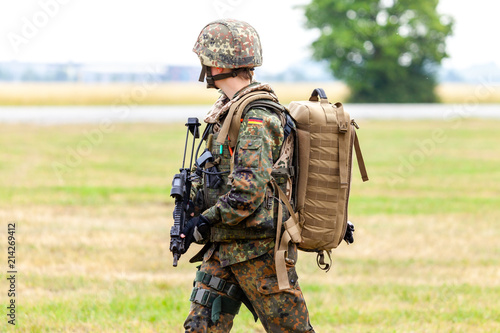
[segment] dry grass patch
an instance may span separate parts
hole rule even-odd
[[[477,103],[500,103],[500,84],[484,83],[475,84],[453,83],[439,84],[436,89],[436,94],[438,95],[441,102],[446,103],[473,105]]]
[[[197,82],[181,83],[171,83],[146,84],[140,83],[86,84],[82,83],[0,83],[0,105],[151,105],[176,105],[199,104],[208,105],[213,103],[219,95],[215,89],[206,89],[205,84]],[[437,86],[436,93],[441,101],[445,103],[465,104],[488,103],[500,103],[500,84],[463,84],[445,83]],[[289,83],[277,82],[271,84],[283,104],[287,104],[291,101],[307,99],[314,88],[321,87],[326,90],[331,101],[346,101],[350,92],[348,87],[340,82],[317,82]]]
[[[172,105],[201,104],[208,105],[213,104],[219,95],[216,89],[206,89],[205,83],[196,83],[122,84],[47,83],[26,83],[20,84],[0,83],[0,105],[132,105],[136,104],[145,105]],[[346,86],[340,83],[275,83],[272,84],[282,103],[288,104],[291,100],[307,99],[314,88],[322,87],[331,94],[332,100],[344,100],[348,94],[348,90]]]
[[[171,254],[168,250],[172,205],[133,205],[126,207],[107,206],[97,207],[16,206],[0,209],[0,220],[15,220],[18,226],[20,266],[19,303],[22,308],[19,327],[25,331],[110,331],[179,332],[189,307],[188,299],[196,267],[187,261],[200,247],[195,246],[181,258],[179,268],[172,267]],[[500,305],[499,230],[495,226],[500,215],[494,214],[472,223],[473,216],[468,214],[433,216],[397,216],[380,214],[376,216],[351,216],[356,223],[356,242],[350,246],[343,244],[334,252],[334,268],[327,274],[316,268],[315,255],[300,252],[298,268],[301,283],[316,330],[323,332],[338,330],[357,332],[384,332],[388,330],[404,331],[411,326],[415,332],[452,331],[492,332],[499,327],[494,318]],[[249,312],[243,309],[235,324],[235,332],[263,332],[259,324],[253,323]]]

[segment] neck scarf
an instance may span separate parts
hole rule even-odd
[[[275,94],[269,84],[263,83],[254,82],[237,92],[231,101],[223,92],[221,95],[211,108],[204,120],[207,123],[218,123],[221,118],[225,116],[228,111],[233,103],[239,100],[241,97],[250,92],[261,90],[267,91],[273,94]]]

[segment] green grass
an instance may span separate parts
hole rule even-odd
[[[308,306],[311,311],[311,319],[317,331],[328,332],[339,330],[354,332],[421,331],[489,331],[493,332],[500,327],[494,320],[500,316],[500,288],[467,285],[415,286],[392,284],[371,285],[367,284],[347,284],[335,286],[314,285],[303,283],[303,290],[308,298]],[[112,284],[105,281],[90,281],[81,285],[81,289],[98,288],[100,292],[83,294],[77,290],[63,290],[64,294],[53,300],[38,301],[37,306],[20,306],[20,326],[32,332],[51,332],[56,330],[127,331],[164,331],[181,332],[180,325],[181,320],[186,311],[186,300],[189,296],[188,287],[181,284],[177,288],[164,283],[140,283],[120,282]],[[259,325],[254,323],[248,310],[243,309],[235,321],[235,332],[248,332],[250,328],[260,331]],[[52,323],[50,327],[46,327],[49,318]],[[329,297],[324,297],[327,290]],[[82,277],[83,282],[89,278]]]
[[[189,309],[189,298],[195,267],[187,261],[197,248],[182,257],[178,268],[173,268],[168,245],[173,201],[169,197],[171,179],[180,166],[185,135],[184,124],[117,124],[78,158],[70,154],[90,142],[85,133],[96,133],[96,125],[37,126],[0,124],[0,204],[1,238],[6,239],[6,223],[16,220],[18,241],[17,330],[24,332],[182,332],[182,324]],[[314,254],[302,253],[297,268],[314,327],[319,332],[500,332],[500,236],[499,219],[500,171],[499,120],[468,120],[461,122],[427,121],[360,121],[361,128],[358,132],[370,178],[369,183],[362,183],[355,166],[349,218],[356,224],[355,243],[349,247],[343,244],[334,252],[334,266],[328,274],[316,269]],[[235,321],[233,332],[263,332],[260,323],[254,323],[249,312],[243,308]],[[6,283],[0,283],[0,304],[7,304]],[[0,243],[0,253],[7,253],[5,241]],[[6,280],[6,270],[0,272],[0,280]],[[5,318],[0,323],[1,332],[7,325]],[[53,164],[64,165],[55,171]]]
[[[183,125],[130,124],[126,125],[114,125],[114,131],[100,134],[99,143],[93,144],[86,134],[97,131],[99,127],[90,125],[72,126],[46,126],[42,127],[18,125],[3,126],[0,145],[7,148],[0,153],[1,165],[0,169],[5,176],[1,179],[0,200],[15,204],[109,205],[133,203],[170,203],[169,195],[171,177],[181,165],[185,131]],[[480,206],[483,212],[497,209],[495,193],[499,189],[491,186],[500,182],[500,154],[496,154],[498,138],[496,121],[472,121],[453,129],[454,123],[421,121],[415,122],[363,122],[359,134],[371,181],[361,185],[355,165],[352,202],[357,214],[401,214],[474,213]],[[442,131],[440,142],[433,141],[433,131]]]

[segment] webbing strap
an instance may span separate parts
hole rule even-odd
[[[223,237],[228,236],[234,239],[257,239],[272,238],[275,234],[274,230],[270,230],[260,231],[255,233],[249,234],[249,231],[245,229],[231,229],[215,226],[211,226],[211,234],[210,239],[215,242],[224,241],[228,239]]]
[[[340,188],[344,189],[348,187],[348,168],[347,164],[348,154],[348,142],[349,138],[345,133],[341,133],[340,135],[339,133],[339,164],[340,184]]]
[[[349,136],[346,135],[349,129],[348,125],[349,123],[349,115],[344,111],[341,103],[336,103],[335,105],[337,108],[337,115],[339,135],[339,145],[338,149],[339,155],[340,182],[340,188],[344,189],[348,187],[348,161],[347,161],[349,154]]]
[[[339,127],[336,125],[312,125],[297,123],[297,128],[300,129],[315,133],[339,133]]]
[[[240,120],[243,112],[247,105],[253,101],[262,99],[275,100],[275,99],[269,92],[265,91],[254,91],[247,94],[241,99],[233,103],[230,108],[218,135],[217,142],[222,145],[225,141],[229,135],[229,139],[231,147],[235,147],[241,123]]]
[[[301,230],[299,225],[295,223],[295,222],[292,216],[286,221],[284,222],[285,228],[289,234],[292,241],[292,242],[296,243],[300,243],[302,240],[301,234]]]
[[[287,277],[283,283],[283,271],[286,273],[285,257],[282,258],[283,252],[278,255],[278,251],[280,250],[280,240],[282,224],[283,215],[281,201],[278,204],[278,210],[277,225],[276,234],[275,247],[274,251],[276,271],[278,283],[280,290],[281,290],[282,285],[284,289],[289,288],[288,278]],[[273,177],[271,181],[275,191],[278,191],[280,199],[281,200],[280,188],[277,184]]]
[[[356,154],[357,162],[358,160],[358,165],[363,181],[365,182],[369,180],[367,173],[366,167],[364,161],[360,147],[358,137],[354,128],[351,129],[354,133],[354,145]]]
[[[242,302],[238,300],[234,300],[230,298],[202,288],[198,288],[194,287],[190,299],[191,302],[195,303],[211,308],[211,320],[215,323],[219,320],[221,312],[228,313],[234,315],[238,314],[240,307]]]
[[[336,202],[338,201],[338,197],[336,194],[332,195],[325,194],[312,191],[307,191],[306,193],[306,197],[311,200],[321,201],[332,202]]]
[[[321,99],[320,104],[324,112],[326,118],[326,122],[329,123],[335,123],[336,119],[336,116],[333,105],[329,104],[327,99]]]
[[[280,290],[289,289],[290,287],[286,265],[286,259],[288,255],[288,244],[291,239],[288,233],[284,232],[281,238],[280,244],[278,249],[275,254],[275,258],[276,272],[278,284]]]
[[[288,279],[288,273],[286,267],[286,260],[288,253],[288,244],[292,239],[287,230],[281,235],[282,223],[283,225],[282,218],[283,215],[282,210],[282,205],[278,204],[278,216],[276,236],[275,247],[275,262],[278,285],[280,290],[289,289],[290,285]],[[280,202],[284,203],[288,210],[294,224],[298,227],[299,223],[296,215],[285,194],[277,184],[273,178],[271,181],[276,192],[277,190]],[[287,222],[288,226],[292,225],[292,222]]]
[[[336,230],[331,229],[332,225],[325,222],[322,226],[318,224],[323,222],[317,220],[312,223],[318,223],[317,225],[324,228],[330,228],[329,232],[318,233],[317,230],[310,230],[306,228],[303,229],[301,234],[302,234],[303,239],[307,240],[313,241],[314,245],[313,250],[317,252],[317,248],[326,244],[331,244],[333,234]]]
[[[309,156],[311,158],[309,159],[328,161],[336,161],[340,158],[339,157],[338,155],[333,153],[317,152],[311,152]]]
[[[195,282],[200,282],[206,285],[224,293],[238,300],[241,300],[254,316],[254,320],[257,321],[258,320],[258,316],[252,304],[246,295],[241,288],[234,284],[229,283],[225,280],[214,276],[205,272],[197,271],[195,278]]]
[[[344,133],[348,132],[348,127],[350,118],[348,114],[344,111],[343,106],[340,102],[334,104],[337,109],[337,119],[339,127],[339,132]]]
[[[310,147],[315,147],[332,148],[332,147],[336,148],[338,147],[338,143],[337,140],[331,140],[315,139],[311,139],[310,142]]]
[[[339,175],[339,168],[323,167],[313,166],[309,166],[309,172],[311,173],[315,173],[332,176]]]
[[[200,282],[218,291],[220,291],[234,298],[239,299],[242,297],[243,293],[242,289],[235,284],[229,283],[225,280],[207,273],[201,271],[197,271],[194,282]]]
[[[306,211],[311,214],[318,214],[325,215],[334,216],[336,215],[337,209],[333,208],[323,208],[314,206],[306,203],[305,206],[305,211]],[[331,221],[327,221],[327,225],[332,223],[331,222]]]
[[[308,181],[308,186],[320,187],[321,188],[335,189],[339,187],[339,185],[338,181],[326,181],[319,179],[313,179],[311,176]]]

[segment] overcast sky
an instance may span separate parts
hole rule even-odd
[[[280,71],[311,55],[309,45],[318,32],[304,29],[303,11],[294,6],[308,4],[309,0],[186,0],[178,1],[156,0],[24,0],[20,1],[0,0],[0,61],[55,62],[155,63],[189,65],[200,65],[197,57],[191,50],[198,34],[205,24],[218,18],[229,17],[247,21],[255,27],[261,36],[264,52],[264,65],[267,71]],[[439,12],[452,15],[456,19],[455,34],[448,41],[448,51],[452,57],[444,62],[446,67],[464,68],[472,65],[495,62],[500,67],[500,46],[497,35],[500,30],[500,2],[493,0],[440,0]]]

